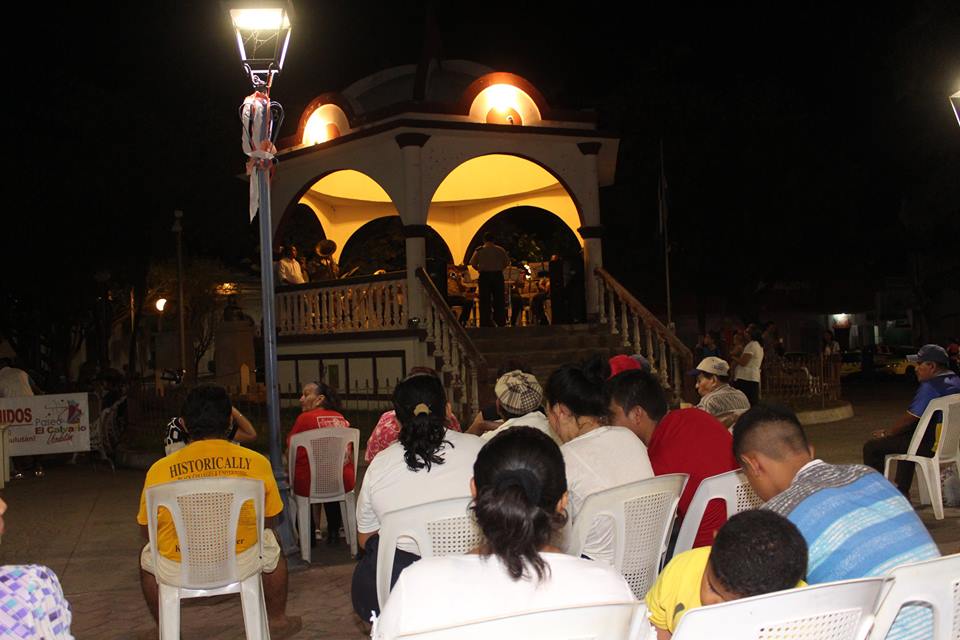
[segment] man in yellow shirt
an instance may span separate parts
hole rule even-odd
[[[275,639],[290,637],[301,627],[301,618],[285,616],[287,593],[287,566],[272,528],[283,507],[269,461],[259,453],[232,443],[226,439],[231,430],[234,411],[226,391],[219,386],[201,385],[192,390],[186,398],[181,413],[182,422],[190,437],[190,444],[159,460],[147,472],[137,517],[144,538],[148,539],[145,488],[165,483],[198,478],[225,477],[255,478],[264,483],[264,526],[261,556],[256,545],[258,536],[256,515],[251,502],[242,506],[237,531],[236,549],[238,569],[241,575],[250,575],[260,567],[271,636]],[[158,566],[154,567],[149,541],[141,552],[141,584],[145,599],[154,619],[158,620],[158,577],[166,584],[178,584],[180,571],[180,555],[176,531],[169,512],[160,507],[157,517]]]
[[[684,613],[694,608],[783,590],[805,585],[802,581],[807,569],[807,546],[798,528],[785,518],[767,510],[743,511],[730,518],[718,532],[712,547],[701,547],[679,554],[667,565],[645,598],[651,621],[656,628],[658,640],[670,639]]]

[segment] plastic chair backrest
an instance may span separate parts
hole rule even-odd
[[[639,630],[646,617],[646,608],[639,602],[620,602],[568,607],[527,612],[507,616],[483,619],[467,623],[403,634],[397,637],[421,640],[486,640],[490,638],[521,638],[532,640],[574,639],[578,640],[601,639],[631,640],[640,638]]]
[[[356,456],[359,449],[359,429],[342,427],[325,427],[298,433],[291,438],[288,456],[288,462],[291,476],[295,468],[297,451],[300,447],[306,451],[311,471],[310,482],[310,498],[329,500],[345,494],[343,479],[343,468],[348,446],[352,444],[353,455]]]
[[[572,526],[570,555],[580,555],[593,523],[599,518],[613,518],[615,544],[614,567],[624,576],[636,597],[642,600],[657,577],[662,556],[665,551],[678,502],[689,476],[685,474],[668,474],[612,488],[587,496]]]
[[[241,509],[244,504],[251,502],[256,515],[258,538],[257,546],[261,544],[263,527],[264,484],[260,479],[224,477],[181,480],[146,488],[146,502],[149,538],[155,567],[157,562],[157,508],[164,507],[169,511],[176,530],[181,557],[179,586],[190,589],[214,589],[238,582],[248,577],[239,575],[237,564],[236,541]]]
[[[907,451],[907,455],[916,455],[927,429],[934,428],[933,419],[938,412],[941,416],[941,430],[940,437],[934,457],[938,459],[955,459],[960,448],[960,393],[930,400],[915,430]]]
[[[871,637],[877,640],[883,640],[892,626],[901,607],[908,603],[927,603],[933,608],[934,629],[933,640],[942,640],[960,638],[960,553],[949,556],[903,565],[895,568],[887,575],[894,580],[876,614],[875,626]]]
[[[479,545],[481,536],[473,514],[469,509],[473,498],[466,496],[435,501],[385,513],[381,519],[377,565],[377,586],[378,600],[382,608],[390,591],[390,582],[398,538],[410,538],[418,545],[421,558],[463,554]]]
[[[742,511],[757,508],[763,504],[750,485],[744,473],[739,469],[703,479],[695,492],[682,522],[674,552],[674,556],[692,548],[704,514],[709,502],[714,499],[724,500],[728,518]]]
[[[862,640],[867,637],[874,620],[874,611],[884,588],[886,578],[878,577],[821,584],[757,596],[691,610],[682,617],[671,640],[699,640],[705,638],[717,640]]]

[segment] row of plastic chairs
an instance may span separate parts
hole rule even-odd
[[[888,576],[835,582],[757,596],[692,610],[685,614],[672,637],[677,640],[882,640],[886,638],[902,605],[924,603],[931,609],[933,628],[928,640],[956,640],[960,635],[960,601],[956,595],[960,585],[960,558],[959,554],[899,567]],[[642,640],[653,637],[646,622],[646,609],[641,602],[604,604],[530,612],[409,633],[399,637],[420,640],[447,640],[498,637],[543,640],[556,638]]]
[[[678,628],[676,638],[765,638],[782,637],[832,640],[865,638],[863,629],[875,628],[871,638],[882,639],[903,603],[929,602],[935,617],[935,640],[954,638],[960,629],[960,555],[900,567],[893,572],[884,597],[873,591],[885,585],[881,578],[823,585],[747,599],[688,612]],[[245,576],[239,572],[234,543],[242,505],[251,501],[257,514],[258,531],[262,532],[264,491],[262,481],[238,478],[209,478],[169,483],[149,488],[146,493],[149,534],[155,567],[159,561],[156,536],[158,507],[164,507],[171,513],[181,547],[180,575],[175,584],[160,583],[160,638],[164,640],[179,638],[180,599],[240,592],[247,638],[269,638],[259,566]],[[378,578],[378,595],[383,603],[389,591],[389,569],[396,538],[406,534],[416,539],[424,556],[458,554],[476,546],[479,538],[468,511],[469,498],[430,503],[384,516],[381,550],[377,563],[386,570]],[[618,551],[619,568],[636,591],[635,584],[651,584],[655,580],[676,500],[686,479],[682,476],[664,476],[636,483],[632,495],[622,487],[608,493],[639,510],[665,522],[632,548],[639,553],[635,562],[626,551]],[[576,543],[582,545],[587,525],[575,525]],[[608,627],[600,625],[601,635],[575,637],[633,637],[625,634],[606,635]],[[630,573],[638,569],[641,582],[631,582]],[[601,513],[616,516],[612,511],[595,510],[591,516]],[[866,614],[877,610],[876,623]],[[637,485],[646,485],[645,491],[637,492]],[[444,511],[448,517],[434,517]]]

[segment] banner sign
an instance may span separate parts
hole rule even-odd
[[[5,425],[6,439],[6,455],[10,457],[26,455],[40,455],[90,450],[90,424],[87,393],[63,394],[40,395],[25,397],[0,398],[0,425]]]

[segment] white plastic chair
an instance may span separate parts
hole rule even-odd
[[[597,518],[611,518],[614,523],[614,566],[624,577],[637,599],[643,599],[658,575],[661,560],[666,549],[678,502],[688,479],[688,474],[668,474],[616,487],[589,495],[574,520],[567,553],[580,556],[590,530]]]
[[[403,634],[397,637],[421,640],[487,640],[491,638],[523,638],[527,640],[641,640],[645,637],[644,632],[648,627],[645,605],[637,602],[624,602],[588,605],[526,612],[513,615],[479,620],[468,623]]]
[[[343,468],[348,446],[352,444],[354,467],[356,471],[359,448],[359,429],[342,427],[327,427],[298,433],[291,438],[288,455],[288,468],[291,478],[295,475],[297,450],[301,448],[306,452],[310,470],[310,496],[295,496],[301,555],[304,561],[311,562],[311,537],[313,533],[310,524],[311,505],[333,502],[339,502],[343,521],[352,556],[357,556],[357,538],[355,485],[349,492],[345,491],[343,476]]]
[[[900,566],[889,573],[888,577],[893,578],[893,583],[876,613],[876,620],[871,639],[884,640],[894,622],[901,607],[909,603],[923,603],[932,606],[934,630],[931,640],[954,640],[960,637],[960,553],[949,556]]]
[[[742,471],[735,470],[704,479],[696,490],[685,515],[680,529],[674,551],[674,556],[692,548],[704,514],[709,502],[714,499],[722,499],[726,504],[727,519],[742,511],[757,508],[764,503],[756,494]]]
[[[884,588],[886,578],[877,577],[822,584],[757,596],[690,610],[681,619],[671,640],[786,640],[865,640],[874,622],[874,611]]]
[[[379,544],[377,560],[377,593],[379,605],[383,608],[391,589],[391,579],[398,538],[410,538],[417,544],[421,558],[463,554],[478,546],[480,541],[480,530],[469,507],[473,498],[466,496],[435,501],[385,513],[382,517],[379,532]]]
[[[262,481],[250,478],[203,478],[166,483],[147,488],[145,497],[148,521],[148,531],[154,569],[159,566],[157,539],[157,509],[162,506],[168,510],[175,526],[181,555],[179,584],[167,584],[156,574],[159,590],[159,632],[161,640],[178,640],[180,635],[180,599],[240,593],[245,629],[247,638],[270,638],[259,564],[251,575],[240,575],[237,564],[236,537],[242,505],[251,501],[256,514],[258,536],[257,547],[261,556],[264,515],[264,485]]]
[[[932,504],[936,520],[944,519],[942,492],[940,480],[940,465],[954,464],[957,472],[960,476],[960,393],[930,400],[918,423],[906,453],[886,455],[884,475],[892,481],[891,462],[896,461],[900,464],[915,463],[918,467],[918,476],[921,504]],[[939,442],[932,458],[916,454],[928,428],[934,428],[933,417],[938,411],[942,416],[942,424]]]

